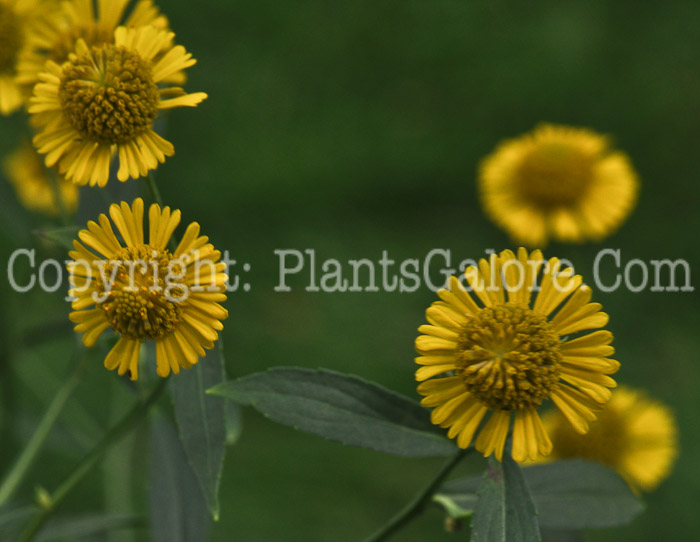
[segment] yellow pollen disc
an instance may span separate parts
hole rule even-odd
[[[553,387],[558,380],[561,360],[559,338],[545,317],[536,313],[524,305],[513,303],[506,303],[498,306],[484,308],[466,324],[459,338],[457,352],[457,371],[467,390],[486,406],[494,410],[516,410],[540,405],[544,399],[548,398]]]
[[[554,206],[567,205],[579,200],[588,188],[592,179],[594,162],[593,156],[571,145],[556,143],[539,144],[531,150],[523,159],[518,170],[519,186],[524,197],[530,201],[540,206]]]
[[[12,10],[5,3],[0,3],[0,73],[11,71],[14,67],[18,52],[21,47],[23,39],[19,20]]]
[[[178,264],[169,269],[173,258],[168,250],[158,250],[147,244],[124,248],[107,263],[102,277],[98,279],[100,286],[98,293],[101,302],[96,305],[102,309],[115,332],[127,337],[140,340],[161,338],[171,333],[178,324],[184,301],[180,301],[186,290],[173,282],[172,276],[179,276],[182,270]],[[171,288],[166,289],[166,277]]]
[[[87,140],[103,143],[116,144],[127,142],[150,128],[156,116],[159,97],[158,89],[153,80],[152,67],[136,53],[111,44],[91,48],[90,53],[74,57],[64,68],[59,88],[59,100],[69,123]]]

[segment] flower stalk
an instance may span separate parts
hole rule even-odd
[[[47,171],[47,175],[50,177],[51,188],[53,192],[55,201],[58,208],[61,221],[63,226],[67,227],[72,225],[70,215],[60,187],[59,180],[55,172],[51,171]]]
[[[153,202],[158,204],[161,208],[165,207],[162,196],[156,182],[155,177],[151,170],[146,177],[146,182],[149,193]],[[173,234],[170,239],[168,244],[168,248],[174,253],[177,247],[178,243],[177,237]]]
[[[83,349],[79,345],[76,349],[76,357],[82,357],[72,374],[55,395],[31,438],[20,454],[0,486],[0,506],[6,504],[12,497],[36,459],[65,405],[81,379],[87,357]]]
[[[422,514],[430,502],[432,497],[441,486],[452,471],[466,455],[474,449],[470,449],[464,450],[460,450],[447,461],[441,469],[424,489],[416,495],[414,499],[398,513],[384,526],[372,535],[364,540],[366,542],[381,542],[389,539],[414,519]]]
[[[109,449],[139,423],[165,390],[167,379],[161,379],[148,396],[136,403],[132,408],[96,445],[83,459],[75,469],[52,494],[48,494],[42,503],[42,509],[36,514],[20,537],[18,542],[29,542],[33,540],[41,528],[62,503],[70,493],[85,477],[99,461]]]

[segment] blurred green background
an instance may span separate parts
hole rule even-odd
[[[385,249],[392,259],[422,258],[433,248],[452,249],[456,261],[483,256],[485,249],[514,248],[508,238],[485,218],[476,199],[475,172],[479,160],[503,138],[522,134],[541,121],[585,126],[613,136],[617,146],[630,154],[643,183],[638,207],[618,232],[599,245],[549,246],[545,254],[569,257],[590,282],[594,255],[602,247],[621,248],[623,261],[686,258],[695,272],[700,261],[695,235],[699,232],[700,50],[697,46],[700,6],[699,2],[540,2],[535,6],[500,1],[426,0],[282,3],[278,2],[160,1],[178,38],[200,61],[190,72],[189,91],[206,91],[210,98],[195,110],[178,111],[169,117],[167,132],[177,154],[156,171],[165,202],[183,210],[184,222],[199,221],[216,246],[252,268],[240,277],[252,290],[230,295],[224,336],[229,376],[237,377],[278,365],[321,367],[359,374],[415,398],[413,340],[434,294],[424,288],[414,293],[308,293],[308,274],[290,281],[291,293],[275,293],[279,264],[274,249],[315,249],[318,259],[380,258]],[[272,423],[246,409],[242,438],[228,453],[221,490],[222,518],[212,529],[213,541],[359,541],[392,516],[433,475],[441,460],[408,460],[343,447]],[[620,292],[594,294],[609,314],[621,369],[617,381],[644,388],[674,408],[680,425],[681,453],[671,477],[646,499],[647,511],[627,527],[588,533],[585,540],[695,540],[700,523],[695,507],[700,497],[700,437],[697,430],[700,338],[697,293]],[[17,453],[68,370],[72,339],[62,292],[16,294],[3,278],[0,288],[0,375],[1,471]],[[132,398],[116,376],[102,369],[103,352],[97,352],[84,381],[19,496],[28,501],[36,484],[53,489],[109,422],[127,407]],[[66,503],[65,512],[143,510],[145,481],[133,482],[126,473],[144,468],[143,434],[137,434],[121,446]],[[16,210],[3,187],[5,230],[0,236],[1,262],[18,246],[40,245],[43,255],[63,256],[60,250],[25,234],[46,222]],[[464,540],[466,535],[444,534],[440,512],[432,510],[395,538],[400,541]],[[0,149],[9,152],[23,127],[23,118],[0,119]],[[132,196],[142,182],[110,182],[110,197]],[[93,189],[82,194],[91,207],[80,219],[94,218],[105,206]],[[464,472],[477,472],[484,463],[476,457],[464,466]],[[132,540],[128,535],[114,535],[110,541]]]

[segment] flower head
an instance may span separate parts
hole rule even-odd
[[[467,449],[484,420],[475,443],[477,449],[487,456],[493,453],[500,461],[513,417],[512,456],[518,462],[550,453],[552,445],[536,409],[546,400],[551,399],[578,433],[585,433],[598,410],[609,400],[615,381],[608,376],[618,370],[619,362],[606,358],[615,351],[611,346],[612,334],[604,330],[580,334],[607,325],[608,317],[597,303],[591,303],[591,289],[582,284],[582,278],[555,258],[545,262],[539,250],[529,254],[521,247],[516,255],[508,249],[466,270],[465,275],[476,300],[455,276],[450,278],[450,288],[438,291],[441,301],[434,302],[425,314],[429,324],[418,328],[422,334],[416,339],[417,363],[421,366],[416,373],[423,405],[432,408],[432,422],[448,429],[448,437],[457,439],[458,446]]]
[[[611,151],[607,138],[588,130],[554,125],[542,124],[531,133],[504,142],[491,154],[482,161],[479,174],[479,190],[484,211],[515,240],[533,247],[545,245],[550,238],[565,242],[581,242],[587,240],[600,240],[614,231],[625,219],[636,203],[638,188],[638,178],[627,156],[620,151]]]
[[[20,203],[28,209],[51,216],[58,216],[62,210],[56,198],[56,190],[50,175],[55,173],[46,169],[40,157],[29,142],[25,142],[6,158],[3,165],[4,172],[14,188]],[[78,188],[71,182],[58,174],[56,180],[65,211],[73,214],[77,209],[79,194]]]
[[[146,243],[143,226],[144,204],[139,197],[131,206],[124,202],[110,206],[109,214],[121,238],[117,237],[107,216],[100,214],[99,223],[89,221],[87,230],[81,230],[69,256],[74,260],[68,265],[72,287],[69,293],[75,298],[70,319],[76,324],[75,331],[83,334],[83,344],[93,346],[104,331],[110,328],[119,336],[119,340],[107,356],[105,366],[123,376],[128,370],[133,381],[138,378],[138,353],[141,342],[155,341],[158,374],[164,378],[172,371],[177,374],[181,368],[191,368],[205,352],[213,347],[228,313],[219,303],[226,301],[226,285],[225,263],[219,261],[221,254],[208,241],[208,237],[199,235],[200,228],[197,223],[190,224],[177,248],[172,252],[166,247],[181,218],[181,213],[153,204],[148,211],[149,235]]]
[[[97,0],[96,6],[94,0],[65,0],[52,9],[41,25],[34,25],[28,29],[28,39],[19,54],[17,65],[17,82],[30,92],[32,88],[38,81],[48,59],[61,66],[74,51],[76,42],[81,38],[89,47],[113,42],[114,30],[120,25],[130,28],[137,28],[150,25],[164,30],[168,30],[168,22],[151,0],[137,0],[127,15],[127,7],[131,0]],[[183,75],[180,71],[179,82],[183,82]]]
[[[544,425],[552,436],[553,448],[551,459],[568,458],[583,458],[599,462],[617,471],[635,491],[650,491],[656,488],[669,474],[678,453],[678,439],[676,422],[672,411],[664,404],[647,396],[643,391],[621,386],[614,394],[595,422],[591,424],[590,432],[584,437],[573,431],[558,412],[548,412],[543,417]]]
[[[174,34],[149,26],[137,28],[118,27],[114,33],[114,42],[90,47],[82,40],[77,41],[76,50],[62,66],[49,60],[31,99],[29,110],[42,130],[33,140],[39,152],[46,155],[46,165],[58,164],[60,172],[75,183],[104,186],[108,182],[111,157],[117,153],[119,161],[118,179],[122,181],[143,176],[174,153],[173,145],[153,131],[153,123],[160,111],[177,107],[196,105],[207,97],[204,93],[187,94],[180,88],[161,88],[157,85],[196,62],[182,47],[173,45]]]
[[[23,104],[25,97],[16,79],[20,52],[28,40],[28,34],[32,28],[39,26],[40,21],[44,17],[45,3],[40,0],[0,0],[0,114],[6,115],[13,112]]]

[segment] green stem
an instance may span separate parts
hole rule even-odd
[[[76,366],[72,374],[55,395],[34,433],[29,441],[22,451],[0,486],[0,506],[7,503],[21,483],[24,477],[34,462],[55,423],[76,386],[79,382],[84,369],[87,357],[81,349],[77,346],[76,355],[82,355],[82,360]]]
[[[163,200],[157,185],[152,171],[149,171],[148,175],[146,178],[147,186],[153,201],[161,206],[161,208],[164,207]]]
[[[5,423],[6,419],[10,419],[15,415],[17,402],[17,379],[11,365],[16,344],[11,338],[16,336],[13,329],[14,323],[8,316],[7,303],[0,303],[0,342],[3,346],[0,351],[0,440],[4,447],[9,448],[13,438],[9,423]],[[3,282],[0,291],[3,300],[9,300],[9,284],[6,289]],[[0,453],[0,460],[4,464],[6,457],[3,449]]]
[[[165,206],[153,174],[153,171],[149,171],[147,178],[147,186],[149,190],[152,200],[156,203],[162,208]],[[169,246],[170,250],[174,253],[176,249],[178,244],[177,239],[173,234],[169,241]]]
[[[71,221],[60,186],[57,174],[53,171],[48,170],[47,173],[49,175],[55,200],[59,209],[62,223],[66,227],[71,225]]]
[[[417,494],[415,498],[397,514],[383,527],[365,540],[365,542],[380,542],[388,539],[421,514],[426,508],[435,492],[439,489],[448,476],[461,460],[471,450],[459,450],[442,468],[425,488]]]
[[[142,420],[144,416],[161,395],[167,385],[167,379],[161,379],[148,396],[135,404],[132,408],[96,445],[81,462],[78,466],[52,494],[43,508],[34,518],[20,537],[19,542],[31,542],[44,524],[68,495],[83,479],[98,462],[111,446],[120,439],[131,429]]]
[[[100,194],[100,198],[105,205],[105,209],[109,209],[114,202],[110,196],[107,189],[103,187],[95,186],[90,188]]]

